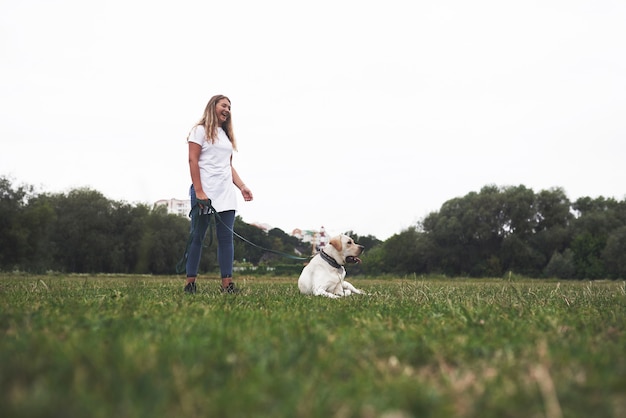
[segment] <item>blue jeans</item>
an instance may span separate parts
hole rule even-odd
[[[216,215],[216,233],[218,246],[217,253],[221,276],[221,278],[232,277],[234,257],[233,229],[235,217],[235,210],[220,212]],[[193,231],[193,237],[188,250],[186,265],[186,277],[197,277],[202,250],[202,244],[209,226],[211,216],[198,214],[194,211],[191,218],[191,231]],[[190,189],[191,206],[194,207],[197,201],[196,194],[192,185]]]

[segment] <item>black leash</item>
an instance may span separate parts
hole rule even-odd
[[[197,225],[200,216],[210,216],[215,209],[212,206],[210,200],[199,200],[190,211],[188,216],[190,217],[192,223],[190,233],[186,245],[185,251],[182,257],[177,264],[175,268],[177,275],[186,271],[186,260],[187,262],[189,248],[193,239]],[[213,237],[211,220],[209,218],[209,229],[208,234],[210,237],[209,246],[212,245],[212,241]],[[200,203],[208,206],[206,212],[200,205]],[[195,217],[193,216],[194,212],[197,212]]]
[[[309,259],[312,257],[300,257],[263,247],[256,244],[243,237],[222,221],[218,213],[212,205],[210,199],[205,200],[198,200],[190,212],[189,215],[192,219],[192,225],[190,234],[186,246],[185,252],[183,256],[176,266],[176,271],[178,274],[183,273],[186,269],[186,261],[188,257],[188,251],[196,229],[197,225],[198,216],[208,216],[215,215],[215,219],[218,221],[237,237],[246,243],[262,250],[295,260],[304,261]],[[212,246],[212,224],[210,219],[209,222],[209,229],[210,241],[208,246]],[[193,218],[194,211],[197,212],[197,216]],[[193,223],[194,218],[196,223]]]

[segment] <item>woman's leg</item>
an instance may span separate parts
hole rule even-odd
[[[232,211],[219,212],[216,224],[216,233],[218,244],[218,259],[222,281],[222,288],[226,290],[232,282],[234,255],[233,231],[235,216],[235,211],[231,210]]]
[[[210,215],[200,215],[194,211],[191,218],[191,232],[193,233],[191,242],[188,249],[186,265],[186,277],[187,275],[186,288],[190,283],[194,283],[197,277],[202,251],[202,243],[205,237],[209,225],[210,219]],[[194,207],[197,201],[193,185],[190,189],[191,205],[192,209]],[[195,290],[195,283],[192,288]]]

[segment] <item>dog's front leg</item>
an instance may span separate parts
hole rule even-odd
[[[355,288],[352,284],[347,281],[343,280],[342,285],[347,296],[348,295],[352,293],[360,294],[364,294],[365,292],[359,289]]]
[[[338,298],[342,296],[338,295],[337,295],[327,291],[327,290],[322,287],[315,289],[314,294],[314,295],[319,296],[324,296],[330,298]]]

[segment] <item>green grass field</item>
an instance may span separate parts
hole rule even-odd
[[[236,278],[243,292],[235,296],[219,294],[217,280],[199,280],[199,294],[184,295],[182,278],[138,276],[36,276],[0,275],[0,409],[3,417],[392,417],[626,417],[626,285],[624,281],[564,282],[533,280],[408,279],[384,280],[351,279],[352,283],[371,294],[335,300],[299,295],[295,279]]]

